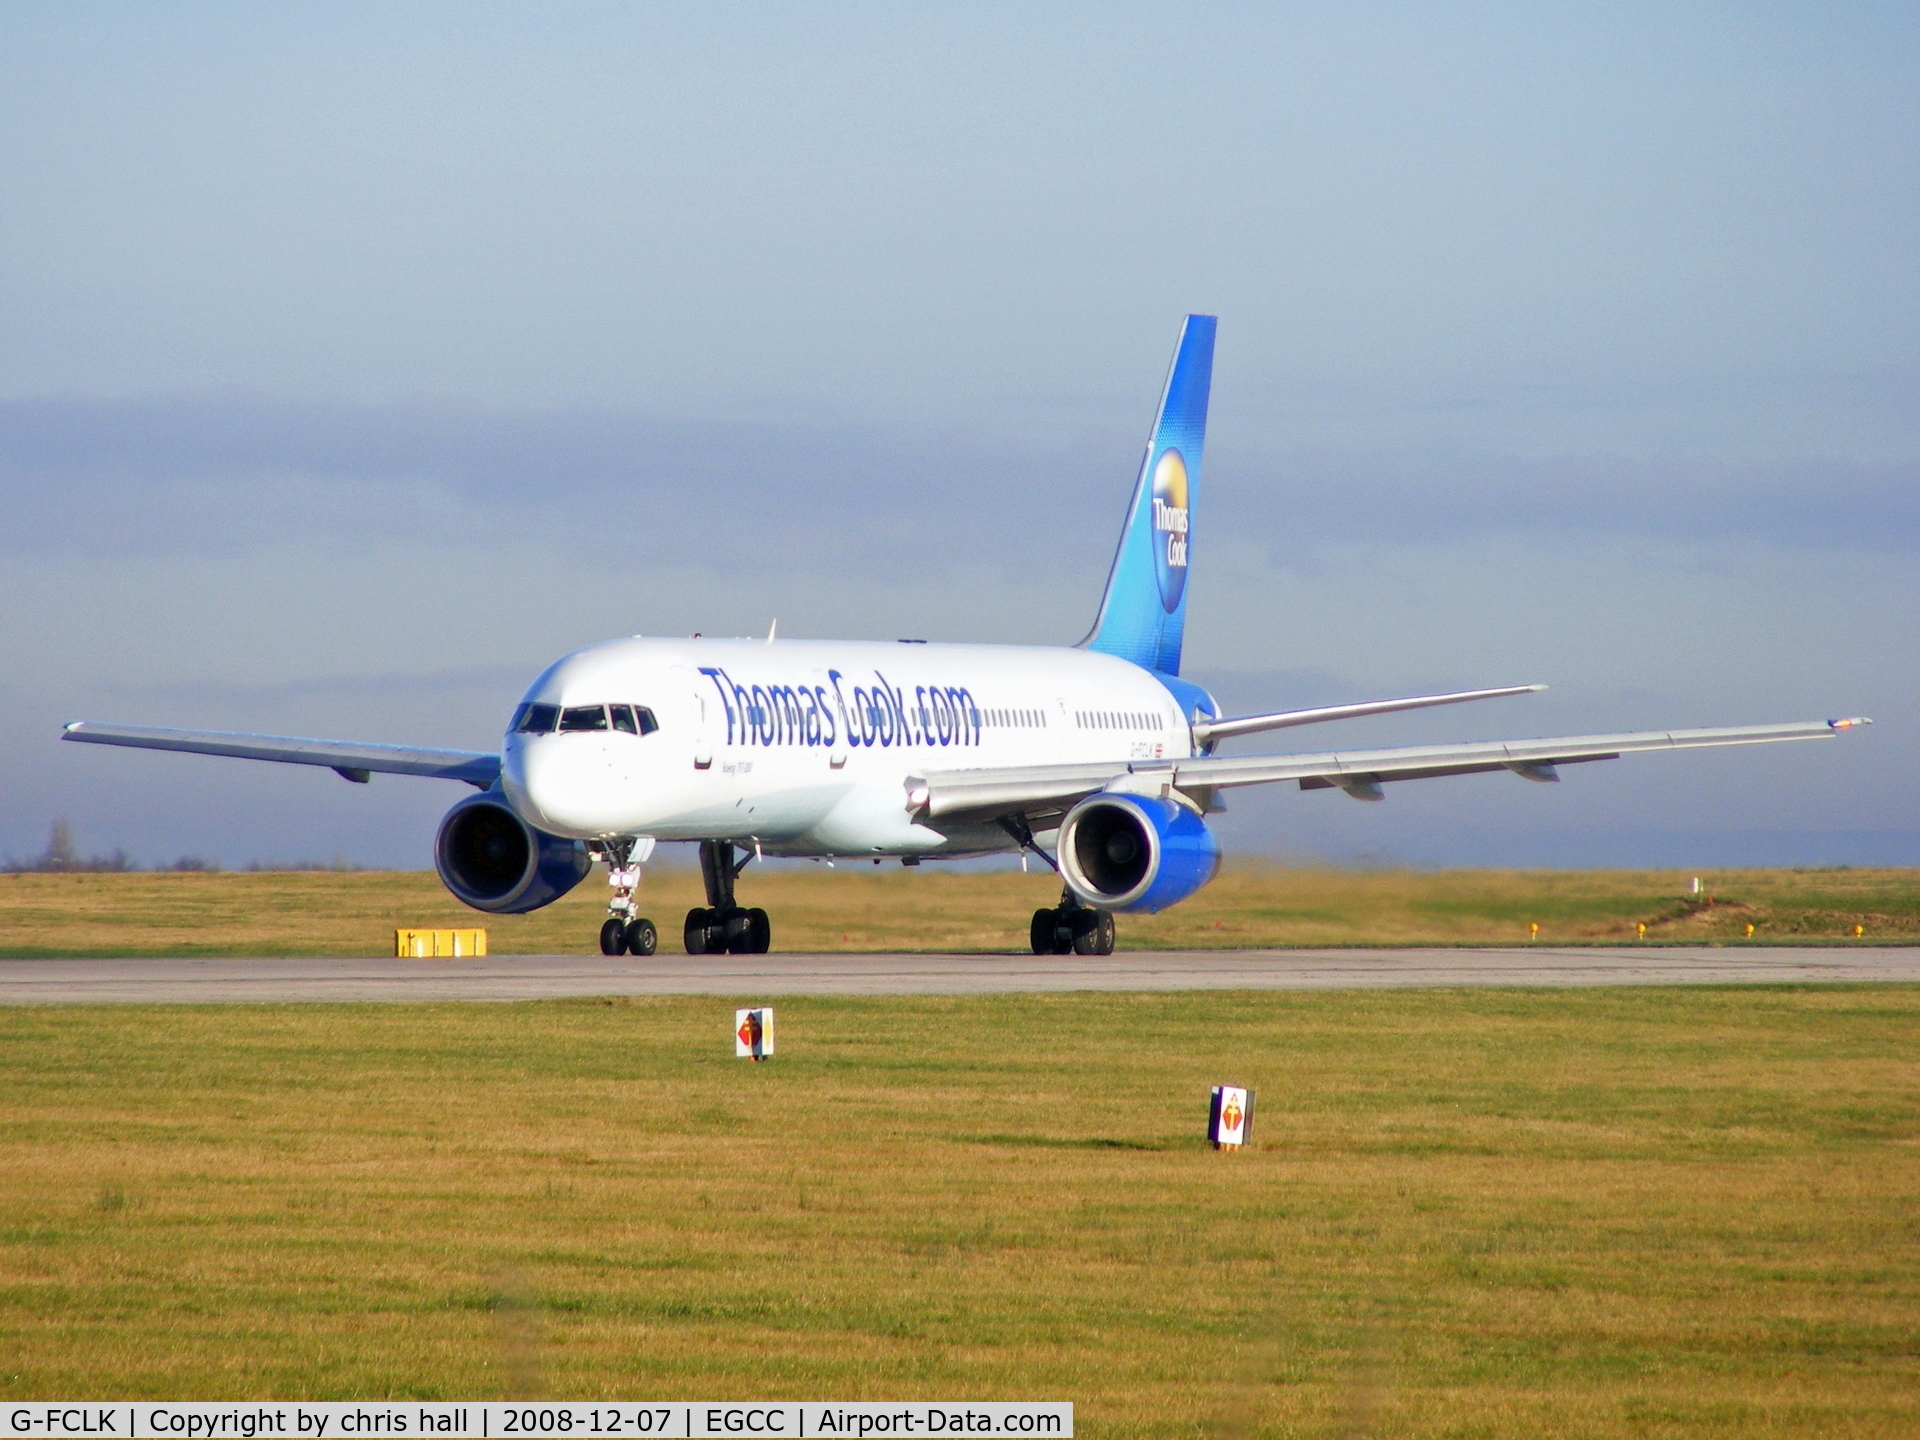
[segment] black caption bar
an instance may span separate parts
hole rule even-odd
[[[404,1437],[408,1440],[554,1440],[558,1437],[618,1437],[622,1440],[694,1440],[698,1437],[729,1437],[733,1440],[867,1440],[871,1437],[1026,1436],[1068,1440],[1074,1435],[1071,1402],[679,1402],[454,1402],[54,1403],[15,1404],[0,1411],[0,1440],[13,1436],[29,1440],[334,1440]]]

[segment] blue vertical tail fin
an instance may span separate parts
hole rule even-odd
[[[1178,675],[1181,655],[1193,509],[1200,481],[1216,324],[1216,317],[1190,314],[1185,323],[1094,627],[1082,645],[1169,675]]]

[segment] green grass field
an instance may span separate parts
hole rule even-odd
[[[730,1058],[731,1001],[683,998],[500,1006],[13,1008],[0,1016],[0,1396],[1051,1398],[1075,1401],[1082,1435],[1849,1436],[1920,1434],[1920,987],[982,997],[781,1002],[776,1059],[760,1067]],[[1259,1087],[1256,1149],[1216,1155],[1200,1142],[1208,1084],[1224,1079]]]
[[[1352,872],[1255,864],[1234,864],[1196,897],[1159,916],[1122,916],[1119,937],[1123,949],[1349,945],[1504,944],[1526,941],[1533,922],[1546,943],[1633,943],[1643,922],[1648,943],[1807,943],[1851,939],[1858,924],[1867,943],[1920,943],[1920,870],[1858,869],[1702,872],[1704,895],[1690,895],[1691,874],[1679,872]],[[607,891],[598,871],[556,905],[525,916],[483,916],[454,902],[430,872],[263,874],[88,874],[0,876],[0,956],[111,955],[368,955],[391,953],[395,927],[486,925],[494,953],[584,953],[594,949]],[[1059,886],[1050,874],[972,873],[853,865],[745,872],[740,899],[772,912],[775,948],[784,951],[895,950],[1025,951],[1031,910],[1058,900]],[[640,894],[668,949],[677,949],[684,912],[703,901],[694,871],[655,867]]]

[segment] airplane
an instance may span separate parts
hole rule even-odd
[[[894,642],[630,637],[593,645],[557,659],[525,691],[496,753],[74,721],[63,740],[330,767],[354,784],[380,773],[463,781],[476,789],[447,812],[434,839],[434,863],[447,890],[476,911],[521,914],[555,902],[604,862],[612,892],[599,940],[603,954],[654,955],[660,937],[634,895],[657,842],[697,842],[707,901],[684,916],[681,939],[688,954],[766,953],[772,940],[767,912],[737,903],[736,879],[759,856],[921,861],[1002,854],[1030,855],[1059,873],[1061,901],[1033,912],[1028,933],[1033,954],[1111,954],[1117,913],[1160,911],[1195,894],[1215,876],[1222,854],[1207,819],[1225,788],[1286,782],[1377,802],[1389,782],[1504,771],[1536,783],[1557,781],[1559,767],[1647,751],[1819,739],[1871,722],[1862,717],[1765,725],[1301,753],[1221,755],[1223,741],[1313,724],[1530,693],[1544,686],[1517,685],[1228,717],[1205,689],[1179,675],[1217,319],[1196,313],[1185,320],[1092,630],[1074,647]]]

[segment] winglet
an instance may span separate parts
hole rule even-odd
[[[1870,717],[1851,717],[1838,719],[1829,719],[1828,723],[1829,727],[1837,731],[1862,726],[1870,725],[1874,723]]]

